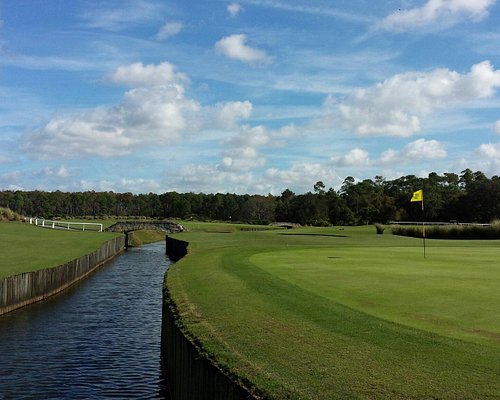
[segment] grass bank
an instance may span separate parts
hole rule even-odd
[[[46,229],[19,222],[0,222],[0,278],[59,265],[94,251],[105,242],[121,234],[111,233],[84,232]]]
[[[180,311],[186,331],[200,339],[206,350],[220,362],[267,392],[271,398],[316,399],[349,398],[419,399],[424,398],[498,398],[500,386],[500,291],[499,243],[495,241],[428,241],[427,258],[422,257],[421,240],[389,235],[377,235],[372,227],[350,228],[304,228],[291,230],[243,231],[237,225],[184,223],[190,231],[175,236],[190,243],[189,254],[169,270],[167,285]]]
[[[165,240],[166,232],[161,231],[149,230],[140,230],[134,231],[129,233],[129,246],[136,247],[151,243],[157,242]]]

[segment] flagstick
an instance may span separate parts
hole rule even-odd
[[[422,223],[423,229],[422,227],[423,248],[424,258],[426,258],[426,254],[425,235],[425,225],[424,200],[424,196],[423,189],[414,192],[412,197],[409,202],[421,202],[422,212]]]
[[[424,206],[424,202],[422,197],[422,215],[423,233],[423,250],[424,258],[426,258],[426,252],[425,235],[425,221]]]

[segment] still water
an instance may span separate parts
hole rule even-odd
[[[130,249],[70,289],[43,302],[0,316],[0,399],[101,399],[105,398],[140,399],[168,399],[168,388],[162,376],[160,352],[162,284],[165,271],[170,263],[165,257],[165,243],[156,243],[151,245]]]

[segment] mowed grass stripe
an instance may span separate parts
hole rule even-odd
[[[366,230],[351,230],[351,238],[308,237],[312,230],[304,230],[305,236],[288,236],[275,232],[245,232],[221,235],[205,234],[199,231],[180,235],[182,239],[191,241],[190,254],[169,272],[168,286],[178,304],[188,331],[200,338],[208,352],[221,362],[267,391],[273,398],[302,398],[321,399],[346,398],[496,398],[500,392],[500,349],[495,346],[464,341],[405,325],[402,321],[392,322],[354,308],[303,283],[298,276],[310,273],[295,270],[282,276],[276,273],[277,258],[270,263],[258,257],[271,257],[277,251],[293,257],[301,253],[314,265],[314,257],[323,257],[333,249],[361,246],[377,248],[385,244],[413,254],[419,245],[413,240],[372,235]],[[321,230],[322,234],[335,231]],[[288,279],[296,274],[295,281]]]

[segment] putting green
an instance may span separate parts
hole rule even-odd
[[[270,252],[253,255],[250,259],[256,266],[306,290],[376,317],[456,338],[500,346],[500,292],[499,288],[500,274],[499,249],[491,247],[445,247],[441,246],[427,250],[426,259],[413,248],[397,247],[368,247],[320,249],[306,249]]]

